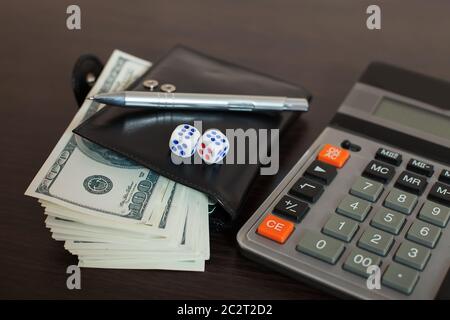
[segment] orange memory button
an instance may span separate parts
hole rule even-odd
[[[318,160],[332,165],[338,168],[344,167],[343,166],[350,156],[350,152],[346,150],[330,144],[326,144],[323,148],[319,153],[318,156]]]
[[[275,241],[281,244],[285,242],[290,235],[294,229],[294,224],[291,222],[280,218],[272,214],[268,214],[259,226],[257,230],[257,233],[265,237]]]

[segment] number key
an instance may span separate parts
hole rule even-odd
[[[343,243],[334,239],[312,231],[308,230],[303,230],[303,235],[300,241],[297,245],[296,250],[314,257],[331,264],[335,264],[341,255],[344,250],[344,246]]]
[[[383,191],[383,186],[381,183],[361,177],[359,177],[353,185],[350,191],[351,194],[372,202],[375,202]]]
[[[405,192],[395,188],[393,188],[385,199],[384,205],[389,208],[406,214],[410,214],[413,210],[417,202],[418,197],[410,193]]]
[[[355,233],[358,229],[358,223],[350,219],[334,214],[333,214],[329,219],[323,228],[323,233],[341,240],[348,242],[352,239]]]
[[[351,272],[366,278],[370,275],[367,272],[367,268],[372,265],[380,265],[381,261],[380,257],[377,256],[365,251],[358,248],[355,248],[350,254],[346,260],[343,266],[344,269]]]
[[[380,209],[371,221],[371,225],[375,227],[393,234],[397,235],[402,228],[406,219],[403,215],[394,211],[384,208],[380,208]]]
[[[382,256],[386,256],[390,249],[392,245],[394,240],[393,236],[389,234],[371,227],[369,227],[362,235],[358,242],[358,246],[362,248],[370,251],[374,253]]]
[[[348,195],[342,200],[336,210],[337,212],[341,214],[359,221],[363,221],[367,215],[371,208],[370,204],[368,201],[357,198],[353,196]]]
[[[423,270],[431,254],[431,250],[424,247],[405,240],[401,245],[395,255],[394,259],[398,262],[416,269],[420,271]]]
[[[415,221],[410,228],[406,236],[407,239],[426,246],[426,247],[433,248],[435,247],[439,239],[441,233],[441,229],[437,227],[430,224],[419,221]]]
[[[440,227],[445,227],[450,217],[450,208],[430,201],[426,201],[420,211],[419,215],[419,219],[429,222]]]

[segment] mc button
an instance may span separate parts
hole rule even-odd
[[[282,244],[286,241],[294,229],[294,224],[291,222],[280,218],[272,214],[268,214],[266,217],[258,227],[257,229],[257,233],[267,238]]]
[[[392,178],[395,174],[395,170],[393,166],[385,164],[385,163],[374,160],[372,160],[367,166],[364,171],[364,175],[387,184]]]

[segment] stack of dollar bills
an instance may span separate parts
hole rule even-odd
[[[208,198],[205,194],[170,180],[118,154],[90,142],[72,133],[74,128],[104,106],[90,100],[86,100],[70,124],[26,191],[26,195],[37,198],[46,215],[45,222],[55,240],[64,242],[65,248],[71,253],[78,256],[79,266],[99,268],[154,269],[203,271],[209,256]],[[123,90],[150,68],[152,63],[117,50],[111,56],[92,89],[89,95]]]

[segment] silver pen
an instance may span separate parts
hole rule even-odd
[[[237,111],[308,111],[309,105],[307,99],[301,98],[293,98],[273,96],[236,95],[220,94],[213,94],[154,92],[123,91],[121,92],[100,94],[87,98],[97,102],[110,105],[126,107],[137,107],[153,109],[176,110],[182,110]]]

